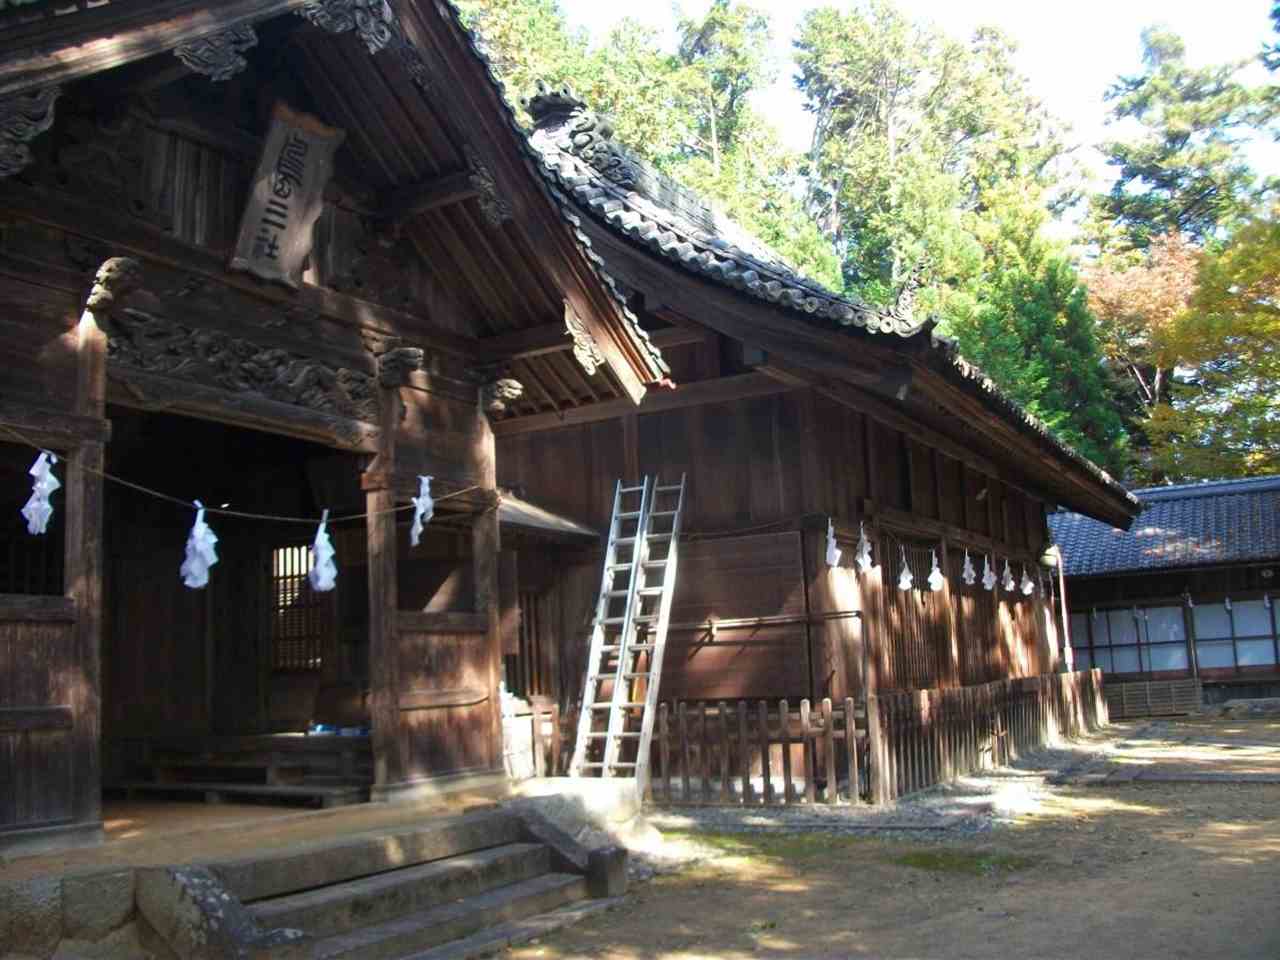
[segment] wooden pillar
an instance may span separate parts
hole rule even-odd
[[[104,443],[84,440],[69,454],[66,477],[65,590],[75,603],[77,618],[74,661],[78,669],[78,682],[69,685],[74,720],[73,791],[72,815],[78,822],[101,820],[101,653],[103,618],[103,493]],[[107,337],[96,319],[94,307],[111,302],[109,290],[103,286],[104,277],[110,275],[109,260],[100,271],[77,328],[76,414],[101,420],[105,418]]]
[[[406,764],[405,735],[399,711],[400,681],[400,655],[397,625],[398,597],[398,576],[396,526],[394,481],[396,452],[396,437],[402,406],[399,387],[383,385],[380,389],[380,428],[379,453],[367,470],[362,484],[366,493],[368,562],[370,711],[376,787],[382,787],[402,781],[405,777]]]
[[[487,677],[490,707],[489,766],[496,770],[501,769],[503,761],[501,704],[498,689],[501,678],[502,642],[499,613],[499,556],[501,549],[496,487],[496,454],[494,437],[489,419],[477,410],[477,424],[473,461],[479,465],[480,483],[487,495],[488,502],[483,512],[477,516],[472,528],[473,562],[476,612],[487,617],[485,640],[487,656]]]
[[[366,490],[366,507],[370,515],[367,521],[369,607],[369,661],[370,707],[376,786],[385,786],[404,779],[403,732],[399,714],[400,668],[396,615],[398,600],[395,514],[387,512],[395,505],[394,491],[386,487]]]

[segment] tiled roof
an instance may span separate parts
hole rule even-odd
[[[925,361],[978,398],[995,414],[1045,445],[1059,458],[1083,470],[1134,508],[1138,502],[1111,476],[1055,436],[1044,424],[1024,410],[981,371],[960,354],[953,340],[935,333],[931,319],[914,317],[908,305],[891,310],[878,309],[836,294],[803,276],[767,246],[613,140],[609,123],[591,112],[569,89],[545,89],[525,104],[536,124],[529,141],[542,159],[543,172],[583,210],[623,236],[688,271],[784,309],[808,323],[828,327],[858,327],[870,333],[896,335],[895,339],[926,337]]]
[[[1145,508],[1127,532],[1075,513],[1061,512],[1049,517],[1052,533],[1064,556],[1067,576],[1082,576],[1194,566],[1280,560],[1280,476],[1253,479],[1161,487],[1135,491]]]

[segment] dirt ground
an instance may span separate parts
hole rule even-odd
[[[1262,782],[1168,782],[1143,778],[1155,774],[1255,775],[1280,772],[1280,722],[1190,721],[1118,725],[1103,759],[1090,762],[1082,775],[1037,793],[1035,802],[983,832],[916,840],[827,833],[698,833],[697,839],[718,849],[719,855],[692,868],[636,886],[623,906],[553,935],[511,950],[507,956],[548,960],[593,957],[627,958],[870,957],[882,958],[969,957],[1280,958],[1280,784]]]

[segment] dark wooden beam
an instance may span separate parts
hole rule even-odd
[[[516,360],[572,350],[573,342],[566,330],[563,322],[553,322],[480,339],[479,346],[495,360]],[[707,329],[690,327],[672,327],[650,332],[650,341],[660,349],[704,342],[715,334]]]
[[[301,8],[307,0],[223,0],[214,4],[206,0],[161,0],[149,4],[117,3],[6,28],[0,60],[0,97],[37,87],[60,84],[171,50],[179,44]]]
[[[791,386],[762,373],[749,373],[716,379],[683,384],[674,390],[657,390],[648,392],[638,406],[626,398],[581,406],[559,413],[546,413],[508,419],[495,423],[493,429],[497,436],[520,434],[612,419],[635,413],[643,414],[770,395],[789,391]]]
[[[0,734],[10,734],[49,730],[70,730],[73,726],[73,717],[71,708],[67,706],[43,706],[41,707],[8,707],[0,708]]]
[[[226,257],[205,247],[185,242],[143,223],[120,218],[89,202],[40,187],[0,190],[0,213],[14,215],[63,230],[68,223],[77,224],[79,233],[103,240],[116,252],[131,254],[191,273],[251,295],[285,310],[319,314],[354,328],[401,336],[420,346],[470,359],[484,359],[479,340],[429,326],[430,316],[415,315],[321,287],[304,283],[299,291],[289,291],[226,270]]]
[[[418,183],[389,190],[378,202],[379,217],[394,224],[403,223],[424,212],[459,203],[477,196],[479,192],[471,180],[471,171],[463,170]]]
[[[923,424],[905,410],[895,409],[890,402],[846,383],[833,382],[790,367],[772,363],[759,368],[761,372],[791,386],[809,386],[823,396],[839,404],[864,413],[888,427],[901,431],[993,477],[999,473],[996,465],[958,442]]]

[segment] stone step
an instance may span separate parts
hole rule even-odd
[[[346,838],[291,846],[286,849],[210,864],[210,868],[228,890],[245,903],[282,896],[501,845],[517,843],[522,839],[520,824],[516,817],[495,810],[453,817],[435,818],[419,826],[371,832]]]
[[[493,956],[507,947],[524,943],[551,933],[621,904],[623,897],[575,902],[555,910],[487,928],[469,936],[403,958],[403,960],[470,960]]]
[[[295,928],[315,937],[324,937],[383,922],[545,874],[550,870],[550,854],[543,844],[517,843],[465,854],[259,902],[249,908],[263,929]]]
[[[549,873],[536,878],[498,888],[460,901],[439,906],[420,913],[325,938],[315,942],[312,956],[318,960],[395,960],[467,937],[489,928],[548,912],[588,896],[586,877],[567,874]]]

